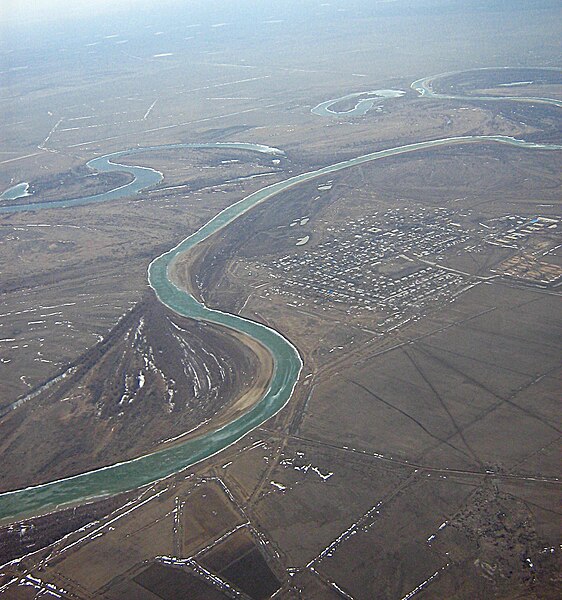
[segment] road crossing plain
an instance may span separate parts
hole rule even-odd
[[[0,528],[0,563],[25,557],[0,570],[0,589],[6,598],[27,598],[49,589],[62,597],[166,598],[189,585],[202,597],[223,597],[248,565],[257,565],[272,589],[251,591],[255,598],[279,587],[276,598],[557,598],[561,541],[555,525],[559,509],[559,287],[509,277],[500,267],[513,255],[527,255],[559,267],[560,154],[481,144],[426,150],[357,167],[289,190],[240,218],[179,265],[181,281],[209,304],[275,327],[299,348],[305,365],[293,398],[284,410],[222,453],[177,475],[134,492],[6,524]],[[423,59],[415,52],[419,15],[406,27],[393,17],[380,17],[404,34],[405,51],[384,57],[370,22],[338,16],[341,25],[368,49],[350,54],[346,35],[328,36],[319,54],[303,24],[279,38],[265,65],[262,38],[244,44],[245,64],[230,54],[218,37],[202,48],[186,74],[185,61],[159,47],[145,63],[121,54],[98,78],[95,91],[68,71],[70,86],[59,86],[58,52],[42,57],[46,87],[40,94],[28,78],[11,79],[10,94],[21,96],[27,118],[0,125],[9,153],[0,158],[2,189],[23,180],[46,199],[105,190],[111,184],[83,169],[94,156],[133,147],[188,142],[246,141],[282,148],[285,156],[258,156],[227,150],[157,150],[122,161],[162,171],[165,181],[150,192],[107,204],[0,216],[2,284],[0,411],[76,363],[101,353],[75,397],[61,392],[10,413],[10,432],[1,436],[4,490],[70,474],[151,449],[197,425],[204,431],[209,410],[228,411],[232,397],[258,384],[256,353],[216,329],[189,326],[157,307],[145,282],[148,263],[229,205],[265,185],[351,157],[417,141],[462,135],[503,135],[560,144],[559,108],[540,104],[422,98],[408,86],[421,76],[470,67],[443,60],[443,42],[428,40]],[[210,353],[221,359],[211,372],[212,383],[220,381],[220,367],[237,375],[209,405],[190,387],[169,413],[168,391],[144,374],[147,348],[190,345],[196,350],[185,366],[188,380],[204,379]],[[560,97],[560,84],[552,80],[537,82],[537,73],[499,71],[444,81],[462,92]],[[508,64],[520,49],[521,18],[554,43],[558,34],[542,12],[525,9],[491,46],[484,45],[474,64]],[[364,89],[399,89],[408,92],[355,119],[312,115],[311,106]],[[466,41],[486,40],[493,20],[487,13],[454,22]],[[31,457],[40,430],[58,445],[18,469],[23,450]],[[140,353],[124,352],[143,318],[152,322]],[[555,227],[520,235],[538,216],[553,220]],[[548,44],[539,45],[533,62],[553,65]],[[153,363],[173,380],[180,368],[170,360]],[[64,109],[48,116],[44,93]],[[424,23],[445,32],[444,21],[434,15]],[[302,63],[304,46],[311,72],[286,67]],[[152,84],[138,88],[139,71]],[[91,450],[75,454],[77,439]],[[515,247],[497,242],[515,235]],[[105,59],[118,50],[103,47]]]

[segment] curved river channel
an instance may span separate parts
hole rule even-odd
[[[401,90],[387,89],[381,89],[365,92],[361,92],[353,93],[337,98],[325,101],[317,105],[311,109],[311,113],[321,116],[326,117],[338,116],[343,117],[354,117],[363,116],[377,104],[385,99],[398,98],[404,96],[406,92]],[[344,101],[364,97],[358,100],[352,109],[341,111],[337,111],[333,110],[333,106]]]
[[[420,95],[427,98],[464,101],[471,100],[490,102],[509,102],[546,104],[558,107],[562,107],[562,100],[542,97],[518,96],[493,96],[489,95],[477,96],[452,95],[439,93],[433,90],[433,83],[438,80],[459,74],[459,72],[449,72],[424,78],[414,81],[411,85],[411,89],[415,90]],[[485,67],[487,68],[476,69],[473,71],[502,71],[507,73],[511,70],[508,66],[502,69]],[[540,68],[539,71],[561,71],[557,68]]]
[[[415,143],[362,155],[352,159],[340,162],[275,183],[251,194],[225,209],[175,247],[154,260],[148,268],[149,283],[162,303],[170,309],[183,316],[213,323],[244,333],[262,344],[273,355],[274,367],[271,383],[263,398],[243,415],[218,429],[148,455],[52,482],[0,494],[0,520],[20,516],[29,516],[63,505],[131,490],[156,481],[178,472],[219,452],[237,441],[281,410],[289,401],[299,377],[303,364],[297,349],[278,332],[257,322],[207,307],[171,282],[168,275],[169,266],[177,257],[208,238],[257,205],[284,191],[316,178],[381,159],[435,147],[484,143],[491,143],[538,150],[562,150],[562,145],[533,143],[504,136],[462,136]],[[101,195],[90,197],[90,201],[98,202],[130,195],[135,186],[147,187],[144,177],[161,179],[161,174],[151,169],[117,165],[109,160],[126,154],[137,153],[156,149],[153,147],[120,152],[97,158],[87,164],[101,171],[116,170],[131,172],[136,179],[128,185]],[[162,148],[190,147],[195,148],[225,147],[277,154],[279,150],[252,144],[233,144],[217,143],[167,146]],[[86,203],[86,198],[62,201],[57,206],[69,206]],[[51,208],[55,203],[41,204],[36,208]],[[18,207],[9,207],[13,210],[25,210]]]
[[[0,212],[20,212],[53,208],[65,208],[109,201],[133,195],[141,191],[159,184],[163,179],[163,173],[148,167],[124,165],[114,161],[121,157],[157,150],[178,149],[199,149],[220,148],[245,150],[274,155],[283,155],[283,152],[275,148],[258,144],[246,143],[227,143],[217,142],[211,143],[175,144],[137,148],[120,151],[94,158],[86,163],[89,168],[95,171],[107,173],[112,172],[128,173],[133,176],[133,180],[126,184],[103,193],[87,196],[50,202],[40,202],[19,204],[0,206]],[[0,198],[13,199],[24,197],[24,192],[16,196],[11,196],[10,192],[18,193],[17,189],[30,184],[19,184],[5,191]]]

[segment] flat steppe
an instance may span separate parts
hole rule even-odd
[[[253,597],[300,598],[557,598],[559,584],[560,288],[508,275],[506,262],[515,257],[540,263],[538,276],[560,266],[560,154],[484,144],[441,148],[379,161],[296,187],[248,213],[176,264],[174,279],[209,304],[270,325],[296,344],[305,364],[292,400],[277,416],[213,458],[144,489],[5,524],[0,529],[0,563],[25,557],[0,569],[0,589],[6,598],[32,598],[48,588],[64,598],[171,598],[188,589],[194,598],[228,597],[234,587]],[[160,186],[123,200],[65,209],[0,213],[0,413],[1,491],[36,484],[139,455],[219,425],[257,400],[271,373],[271,361],[260,346],[224,330],[177,317],[158,304],[145,279],[148,263],[229,205],[269,183],[361,154],[417,141],[462,135],[502,135],[560,144],[559,109],[548,105],[421,99],[408,86],[419,77],[491,64],[514,64],[514,53],[538,67],[554,64],[552,45],[520,40],[521,26],[555,44],[556,28],[546,11],[525,10],[504,21],[498,44],[498,17],[478,12],[467,29],[463,16],[382,17],[373,36],[373,20],[345,16],[321,43],[303,24],[228,45],[219,27],[184,55],[165,46],[122,50],[111,37],[95,46],[80,69],[54,52],[45,52],[36,71],[9,79],[0,101],[11,118],[2,124],[1,189],[28,180],[34,199],[50,200],[100,192],[127,181],[124,176],[98,177],[83,166],[92,157],[127,148],[190,142],[245,141],[283,149],[284,157],[231,150],[156,149],[119,160],[156,169],[165,176]],[[356,91],[391,88],[407,92],[358,118],[321,118],[309,112],[317,103]],[[463,45],[479,48],[462,64],[442,51],[455,35],[429,36],[421,54],[416,31],[461,32]],[[488,79],[471,83],[472,93],[506,94],[502,78],[490,71]],[[559,97],[560,87],[545,81],[524,91]],[[263,587],[243,588],[251,573],[258,572]],[[399,50],[384,33],[389,28],[403,37]],[[350,50],[350,33],[362,44]],[[265,38],[275,49],[264,55]]]

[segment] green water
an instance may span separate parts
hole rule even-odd
[[[0,206],[0,213],[4,212],[8,213],[80,206],[110,201],[132,196],[142,191],[155,186],[163,180],[163,174],[149,167],[123,165],[115,161],[121,157],[148,152],[152,150],[173,149],[201,149],[220,148],[251,151],[274,156],[282,154],[279,150],[258,144],[242,143],[210,142],[212,143],[188,144],[172,144],[168,145],[134,148],[116,152],[95,158],[86,163],[90,169],[100,172],[124,172],[133,176],[133,180],[127,184],[99,194],[47,202],[40,201],[4,206]],[[17,199],[25,194],[13,195],[16,186],[4,192],[0,199]]]
[[[5,200],[13,200],[31,195],[28,190],[29,190],[29,183],[25,182],[22,182],[11,187],[3,192],[0,196],[0,201]]]

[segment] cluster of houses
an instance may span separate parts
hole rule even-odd
[[[540,216],[536,216],[531,219],[514,215],[509,215],[496,220],[494,224],[494,229],[499,229],[499,231],[495,231],[488,237],[487,242],[493,245],[517,249],[524,245],[531,235],[539,233],[546,234],[553,234],[558,233],[558,225],[559,219],[555,218]]]
[[[454,222],[452,212],[447,209],[425,207],[396,208],[348,221],[344,227],[327,226],[326,230],[330,237],[321,243],[300,247],[278,260],[271,275],[276,282],[268,289],[271,293],[285,295],[296,306],[315,304],[325,308],[338,306],[348,313],[376,312],[378,326],[387,329],[397,323],[421,316],[425,307],[439,301],[449,300],[468,284],[468,278],[461,274],[419,261],[425,257],[437,257],[453,247],[469,240],[469,235],[459,224]]]

